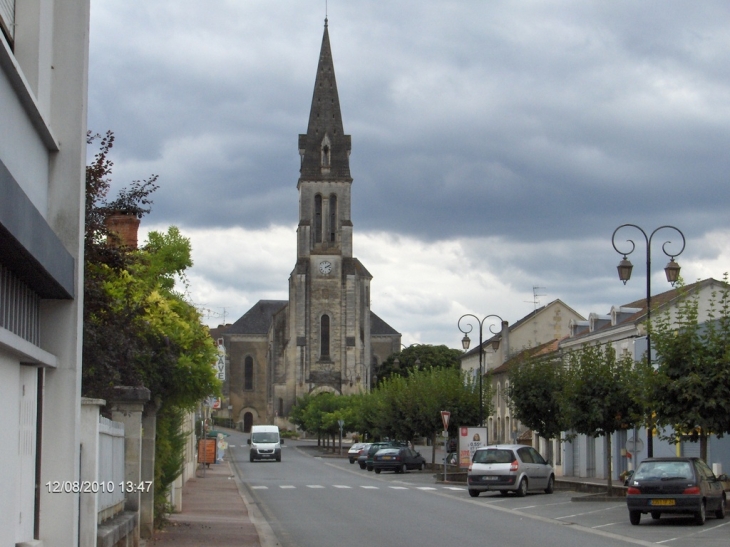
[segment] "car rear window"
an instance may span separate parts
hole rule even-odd
[[[474,453],[473,460],[474,463],[483,463],[487,464],[492,463],[510,463],[515,460],[514,454],[512,450],[504,449],[484,449],[482,450],[478,450]]]
[[[672,479],[692,479],[693,475],[690,462],[686,461],[677,462],[658,461],[654,462],[642,462],[631,480],[649,480]]]

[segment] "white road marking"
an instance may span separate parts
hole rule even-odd
[[[347,489],[351,489],[351,486],[343,485],[333,485],[334,488]]]
[[[615,509],[615,507],[608,507],[603,509],[581,513],[574,514],[560,517],[556,517],[555,520],[559,520],[564,519],[585,515],[607,511]]]
[[[399,490],[408,490],[408,488],[407,487],[399,486],[391,486],[388,488]]]
[[[361,488],[366,489],[379,489],[379,487],[375,486],[370,486],[362,485]]]
[[[425,490],[427,491],[432,490],[436,490],[436,488],[432,487],[417,487],[418,490]]]
[[[321,485],[320,485],[307,485],[308,488],[316,489],[320,489],[325,487]]]
[[[465,488],[457,487],[451,487],[447,486],[442,488],[455,491],[462,491],[466,490]]]
[[[293,485],[280,485],[280,488],[283,489],[294,489],[297,488]]]
[[[268,489],[268,486],[265,486],[259,485],[257,486],[251,486],[252,489],[260,489],[265,490],[263,489]]]

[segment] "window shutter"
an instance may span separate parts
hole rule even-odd
[[[8,38],[11,44],[14,42],[15,18],[15,0],[0,0],[0,26]]]

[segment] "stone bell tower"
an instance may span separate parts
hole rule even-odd
[[[291,401],[306,393],[325,390],[340,393],[352,393],[368,387],[371,358],[370,327],[370,283],[372,276],[353,255],[351,209],[352,179],[349,166],[351,137],[344,132],[326,19],[310,112],[307,133],[299,135],[300,175],[297,185],[299,193],[299,221],[297,231],[297,262],[289,278],[288,333],[289,342],[286,348],[286,385],[274,385],[275,391],[286,391],[285,399]]]

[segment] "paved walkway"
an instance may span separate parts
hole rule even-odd
[[[240,488],[239,482],[228,461],[223,463],[213,464],[204,470],[198,467],[195,478],[190,479],[183,488],[182,512],[170,515],[168,525],[162,530],[156,531],[154,539],[146,542],[146,546],[205,547],[211,546],[220,547],[268,547],[277,545],[267,525],[245,498]]]

